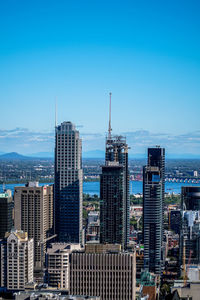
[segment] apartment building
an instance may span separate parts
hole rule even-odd
[[[2,245],[4,256],[4,263],[1,267],[1,272],[7,275],[7,278],[4,278],[4,283],[8,290],[24,290],[26,283],[33,281],[33,267],[34,263],[33,243],[33,239],[28,239],[27,233],[20,231],[14,231],[6,234],[6,242]],[[4,250],[6,246],[6,251]]]
[[[15,187],[14,198],[14,219],[15,229],[22,230],[27,233],[29,238],[34,238],[34,268],[35,270],[43,268],[44,263],[45,259],[46,243],[48,239],[52,236],[53,228],[53,186],[39,186],[37,182],[30,182],[25,186]]]

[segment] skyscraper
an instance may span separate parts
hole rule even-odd
[[[165,149],[161,148],[158,146],[155,148],[148,148],[148,164],[144,167],[143,172],[143,228],[144,250],[144,268],[151,272],[153,272],[157,274],[161,274],[163,261],[162,244],[163,246],[163,224],[164,202],[165,173]]]
[[[6,232],[10,232],[13,225],[13,206],[12,195],[10,190],[8,190],[3,193],[0,194],[0,239],[4,238]]]
[[[184,186],[186,187],[182,187],[181,194],[181,206],[182,210],[187,210],[200,211],[200,187],[198,186]]]
[[[188,186],[186,187],[182,187],[181,194],[181,219],[180,242],[180,264],[183,264],[183,259],[185,256],[186,264],[190,261],[191,264],[199,264],[200,262],[200,212],[199,214],[200,208],[200,186]]]
[[[106,139],[106,147],[105,164],[102,168],[102,173],[100,179],[100,197],[101,201],[100,206],[100,243],[121,243],[125,248],[129,241],[129,210],[130,206],[129,189],[129,182],[128,159],[128,146],[124,137],[120,136],[111,136],[111,115],[109,121],[109,126],[108,135]],[[111,107],[111,101],[110,104]]]
[[[24,231],[28,233],[28,238],[34,238],[34,263],[35,271],[43,268],[45,258],[46,244],[46,240],[52,236],[53,224],[53,186],[39,186],[37,182],[30,182],[25,186],[15,187],[14,197],[15,203],[15,218],[14,216],[15,229]]]
[[[55,157],[55,220],[56,232],[58,236],[58,241],[63,242],[82,243],[82,175],[83,177],[82,168],[82,144],[79,136],[79,132],[76,130],[75,125],[70,122],[63,122],[62,124],[56,127]]]

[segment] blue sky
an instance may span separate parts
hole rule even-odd
[[[17,151],[24,154],[43,151],[52,152],[54,143],[53,134],[55,102],[56,96],[58,104],[58,122],[70,120],[78,125],[83,139],[83,147],[84,151],[104,148],[104,138],[108,122],[108,94],[112,90],[112,125],[114,134],[124,133],[134,153],[141,153],[149,146],[160,144],[171,153],[184,153],[199,154],[200,138],[199,118],[200,106],[200,37],[199,33],[200,23],[200,1],[150,1],[86,1],[30,1],[8,0],[0,2],[0,95],[1,107],[0,130],[0,152]]]

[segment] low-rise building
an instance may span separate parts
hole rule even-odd
[[[50,287],[55,287],[59,289],[69,290],[69,254],[74,250],[80,250],[81,248],[80,244],[55,243],[52,243],[50,247],[47,249],[46,258],[46,273],[45,280]]]
[[[34,292],[19,292],[14,294],[14,299],[17,300],[48,300],[52,299],[57,300],[86,300],[84,299],[91,300],[101,300],[100,297],[94,297],[84,296],[62,295],[61,293],[57,292],[46,292],[36,291]]]
[[[91,241],[99,241],[100,237],[100,225],[99,212],[97,211],[90,211],[88,215],[87,233],[86,236],[86,242]]]
[[[173,293],[176,289],[180,297],[180,299],[195,300],[199,300],[200,298],[200,281],[194,282],[196,281],[190,282],[192,281],[187,281],[187,283],[185,286],[183,281],[175,281],[174,283],[174,287],[171,288],[171,292]]]

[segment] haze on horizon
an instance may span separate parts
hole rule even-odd
[[[200,103],[200,37],[199,33],[200,23],[200,1],[140,1],[97,1],[91,0],[71,2],[67,1],[21,1],[9,0],[0,2],[0,32],[1,36],[0,57],[0,93],[1,107],[0,130],[0,152],[18,152],[24,154],[40,152],[52,152],[54,147],[55,97],[58,101],[58,123],[69,120],[77,125],[83,140],[83,151],[104,150],[108,119],[109,92],[112,91],[112,123],[113,133],[125,135],[131,148],[130,153],[144,153],[147,147],[159,144],[164,147],[168,153],[199,155],[200,137],[199,119]]]

